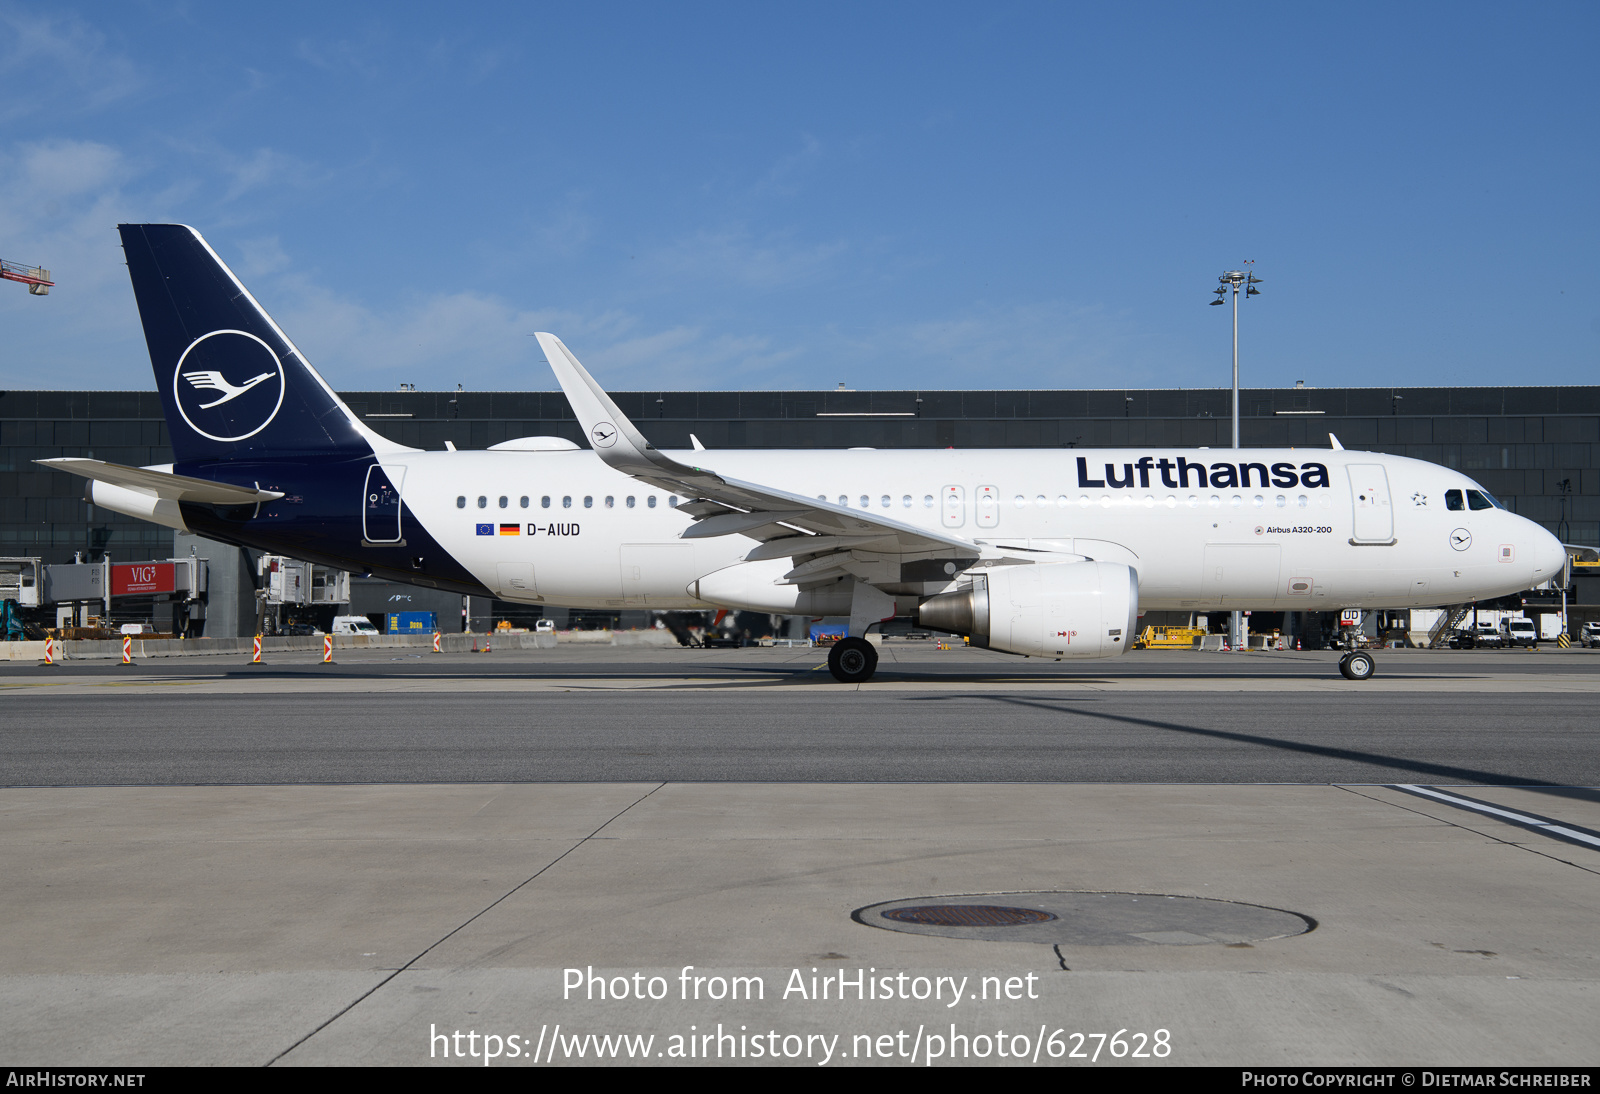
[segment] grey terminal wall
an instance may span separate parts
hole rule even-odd
[[[711,448],[961,447],[1008,448],[1099,446],[1227,447],[1229,394],[1226,389],[950,391],[621,392],[612,397],[658,447],[689,448],[691,432]],[[1575,387],[1246,389],[1240,394],[1243,445],[1326,447],[1330,431],[1348,448],[1405,455],[1459,469],[1476,479],[1513,509],[1572,543],[1600,545],[1600,386]],[[65,562],[77,551],[119,562],[169,557],[175,550],[172,531],[85,504],[83,479],[36,466],[34,459],[74,455],[133,465],[166,464],[172,456],[156,392],[68,391],[0,391],[0,553]],[[481,448],[518,436],[553,435],[584,443],[562,392],[344,392],[345,402],[374,430],[404,444],[426,449]],[[240,585],[238,603],[243,606],[248,581],[235,581],[236,558],[224,581]]]

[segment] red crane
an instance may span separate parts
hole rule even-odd
[[[0,279],[17,281],[28,285],[29,292],[34,295],[47,295],[54,283],[50,278],[50,271],[41,267],[29,267],[19,263],[0,260]]]

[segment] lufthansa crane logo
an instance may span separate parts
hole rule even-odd
[[[1464,528],[1456,528],[1450,533],[1449,541],[1452,548],[1457,551],[1464,551],[1471,547],[1472,537],[1471,532]]]
[[[180,357],[173,376],[173,395],[181,417],[198,434],[218,442],[237,442],[256,435],[274,419],[282,405],[286,384],[283,366],[275,352],[259,337],[239,330],[218,330],[195,339]]]
[[[596,447],[603,448],[609,448],[616,442],[617,428],[611,422],[600,422],[591,429],[591,436]]]

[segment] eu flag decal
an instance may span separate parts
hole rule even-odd
[[[505,536],[512,536],[520,534],[520,525],[514,523],[510,524],[503,524],[499,525],[499,534]]]
[[[476,534],[480,536],[490,536],[495,534],[494,526],[491,524],[476,524]]]

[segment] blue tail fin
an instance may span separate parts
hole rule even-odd
[[[198,233],[184,224],[121,225],[119,229],[177,464],[208,460],[320,454],[358,456],[399,447],[371,432],[348,409]]]

